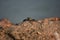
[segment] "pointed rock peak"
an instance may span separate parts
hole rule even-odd
[[[0,21],[1,22],[8,23],[12,23],[6,18],[2,18]]]
[[[0,19],[0,26],[4,27],[8,27],[12,25],[12,23],[6,18],[2,18],[4,19]]]

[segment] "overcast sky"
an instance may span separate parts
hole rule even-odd
[[[0,0],[0,18],[8,18],[10,20],[12,21],[10,22],[17,23],[28,17],[31,17],[35,19],[39,19],[49,17],[60,17],[60,0]]]

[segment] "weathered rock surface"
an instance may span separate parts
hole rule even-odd
[[[57,17],[53,18],[47,18],[40,20],[33,20],[35,19],[31,20],[33,19],[27,19],[29,20],[25,19],[24,21],[17,25],[12,23],[6,19],[2,19],[0,22],[0,40],[60,40],[60,18],[55,18]]]

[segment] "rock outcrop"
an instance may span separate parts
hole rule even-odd
[[[0,40],[60,40],[60,18],[55,18],[57,17],[53,18],[55,17],[51,18],[46,18],[41,20],[29,19],[24,19],[22,23],[21,21],[21,23],[17,25],[12,23],[9,21],[7,20],[9,19],[4,19],[0,20]]]

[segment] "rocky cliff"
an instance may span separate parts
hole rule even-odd
[[[0,40],[60,40],[60,18],[54,17],[52,18],[47,18],[39,20],[37,20],[29,18],[22,20],[24,21],[18,24],[15,24],[11,23],[8,19],[4,19],[6,18],[0,20]]]

